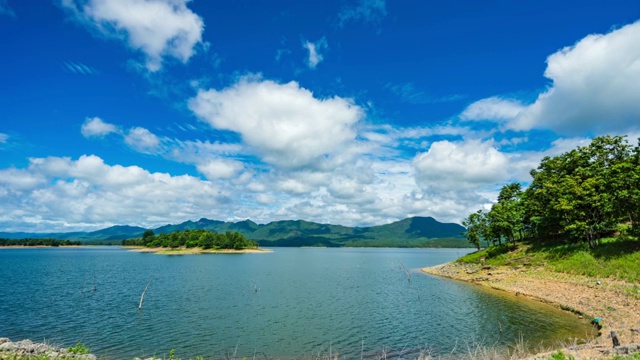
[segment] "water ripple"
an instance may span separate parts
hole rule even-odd
[[[461,250],[387,249],[277,249],[273,254],[233,256],[210,255],[170,257],[127,252],[116,248],[91,249],[33,249],[0,251],[0,335],[12,338],[49,339],[66,347],[81,342],[108,359],[142,356],[166,356],[172,348],[183,359],[199,355],[216,358],[254,356],[287,358],[338,353],[347,358],[377,358],[383,351],[389,357],[410,357],[423,349],[432,349],[437,353],[447,353],[455,349],[465,350],[463,343],[476,341],[488,344],[510,344],[526,333],[529,343],[587,334],[588,325],[578,323],[574,317],[545,305],[526,301],[477,287],[419,274],[416,268],[449,261],[460,254]],[[141,292],[152,278],[142,309],[137,310]],[[399,263],[412,270],[410,283]]]

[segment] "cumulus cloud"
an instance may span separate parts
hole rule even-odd
[[[81,132],[83,136],[87,138],[94,137],[103,137],[111,133],[117,133],[118,129],[115,125],[107,123],[98,117],[94,117],[92,118],[86,118],[86,119],[81,128]]]
[[[135,127],[130,129],[128,133],[124,138],[125,143],[133,149],[139,152],[144,153],[153,153],[157,152],[160,146],[160,140],[157,136],[146,129],[141,127]]]
[[[30,230],[36,229],[61,230],[69,226],[76,228],[89,224],[92,228],[116,224],[129,223],[145,226],[158,225],[169,221],[178,222],[204,216],[216,217],[221,214],[212,212],[229,199],[215,184],[188,175],[174,176],[164,173],[153,173],[136,166],[107,165],[98,156],[88,155],[76,159],[54,157],[30,159],[28,168],[0,170],[0,199],[4,205],[0,209],[0,217],[5,229]],[[22,228],[15,228],[21,224]]]
[[[575,44],[562,49],[547,58],[547,66],[544,76],[552,81],[550,87],[539,95],[533,104],[523,105],[517,100],[511,100],[494,97],[481,100],[469,106],[461,115],[462,120],[492,120],[505,123],[506,128],[518,130],[549,129],[563,135],[599,135],[608,133],[623,134],[640,130],[640,71],[640,20],[605,34],[594,34],[586,36]]]
[[[203,163],[197,165],[197,170],[211,180],[221,178],[226,179],[231,178],[237,175],[244,167],[241,162],[228,159],[210,159]]]
[[[338,97],[319,99],[313,96],[312,92],[299,86],[296,82],[281,84],[267,80],[261,80],[245,77],[232,86],[222,90],[200,90],[197,95],[189,101],[189,108],[201,119],[217,129],[233,131],[240,134],[244,143],[250,146],[263,161],[283,167],[296,167],[307,166],[333,154],[338,154],[347,144],[355,139],[356,133],[354,126],[364,115],[362,109],[351,100]]]
[[[146,68],[150,71],[157,71],[162,67],[163,57],[169,57],[174,58],[184,63],[194,54],[196,44],[201,43],[204,26],[203,20],[186,6],[189,0],[63,0],[62,5],[69,10],[83,22],[95,29],[107,37],[122,39],[133,49],[144,52],[146,60]]]
[[[418,154],[413,161],[416,173],[416,182],[421,186],[439,190],[466,189],[486,185],[499,183],[508,179],[507,167],[508,163],[508,157],[496,149],[491,141],[470,140],[463,142],[452,142],[446,140],[433,143],[427,152]]]
[[[490,97],[473,103],[464,110],[460,116],[461,120],[484,120],[502,122],[514,119],[527,107],[518,100],[512,99],[506,99],[498,97]]]
[[[303,46],[309,53],[307,60],[307,64],[310,68],[315,69],[316,67],[324,58],[323,54],[321,52],[328,49],[328,43],[324,37],[318,41],[314,43],[309,41],[304,41]]]
[[[378,22],[387,15],[386,2],[385,0],[358,0],[357,5],[347,6],[342,9],[338,15],[339,26],[341,27],[351,21]]]

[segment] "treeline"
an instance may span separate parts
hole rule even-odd
[[[205,230],[200,230],[196,229],[192,230],[177,231],[166,234],[162,233],[157,235],[151,230],[146,230],[141,238],[125,240],[121,244],[128,246],[162,247],[171,248],[179,248],[183,247],[190,248],[215,249],[233,249],[238,250],[258,247],[257,243],[248,239],[239,232],[232,232],[228,231],[224,234],[217,233]]]
[[[63,246],[77,246],[82,244],[78,241],[64,240],[55,239],[47,238],[37,238],[15,239],[10,239],[0,238],[0,246],[50,246],[54,247]]]
[[[580,147],[555,157],[544,157],[537,169],[530,171],[533,181],[524,192],[519,183],[513,183],[503,187],[490,211],[481,210],[468,216],[463,222],[467,229],[466,238],[479,249],[482,241],[497,245],[523,240],[544,241],[553,240],[576,243],[585,241],[592,248],[596,247],[601,239],[617,233],[637,237],[640,233],[640,146],[631,146],[623,136],[604,136],[593,139],[589,145]]]

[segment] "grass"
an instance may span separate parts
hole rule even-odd
[[[520,243],[515,246],[494,246],[462,257],[457,261],[467,263],[483,263],[487,265],[504,266],[542,266],[557,272],[587,276],[597,278],[610,278],[633,283],[640,283],[640,241],[636,239],[626,238],[610,238],[602,239],[600,245],[595,249],[590,249],[585,243],[573,244],[551,243]],[[627,292],[640,292],[639,286],[635,286]]]
[[[569,355],[568,356],[566,355],[561,351],[556,351],[558,352],[553,353],[549,359],[550,360],[571,360],[575,359],[573,356]]]
[[[479,344],[471,345],[466,348],[466,352],[453,354],[434,355],[429,351],[421,351],[413,356],[404,356],[402,354],[388,354],[390,358],[405,359],[428,360],[496,360],[519,359],[531,358],[533,354],[522,337],[518,342],[505,351],[498,348]],[[20,354],[8,352],[4,352],[0,350],[0,360],[51,360],[48,354]],[[61,354],[54,359],[61,360],[77,360],[75,356],[89,354],[89,349],[83,344],[78,343],[74,346],[67,349],[70,355]],[[572,355],[563,353],[562,350],[558,350],[545,357],[536,357],[536,359],[547,360],[576,360]],[[340,360],[339,354],[327,353],[319,353],[310,357],[300,357],[300,359],[319,360]],[[176,356],[173,348],[169,353],[168,357],[152,357],[152,359],[159,360],[205,360],[201,355],[194,358],[181,358]],[[640,360],[640,353],[628,355],[614,355],[610,357],[604,357],[598,358],[604,360]],[[245,357],[237,358],[235,353],[229,354],[224,358],[227,360],[256,360],[255,356],[251,359]],[[558,344],[558,348],[567,348],[576,344],[565,343],[563,344]],[[387,358],[387,353],[384,351],[376,357],[381,360]],[[549,353],[551,350],[547,348],[540,348],[536,350],[542,353]]]
[[[85,344],[77,343],[75,346],[68,348],[68,352],[74,354],[90,354],[90,349],[86,347],[86,345]]]

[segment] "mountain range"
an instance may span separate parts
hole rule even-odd
[[[462,234],[466,229],[461,225],[453,223],[441,223],[431,217],[412,217],[388,224],[369,227],[351,227],[318,223],[300,220],[275,221],[267,224],[258,224],[250,220],[235,222],[225,222],[203,218],[197,221],[188,221],[178,224],[169,224],[153,229],[154,233],[167,233],[192,229],[202,229],[222,233],[229,231],[236,231],[257,242],[262,246],[315,246],[338,247],[342,246],[359,247],[467,247],[471,246],[464,238]],[[121,240],[140,237],[148,229],[134,226],[113,226],[98,231],[57,233],[0,232],[0,238],[14,239],[27,238],[50,238],[81,241],[90,244],[105,243],[119,244]]]

